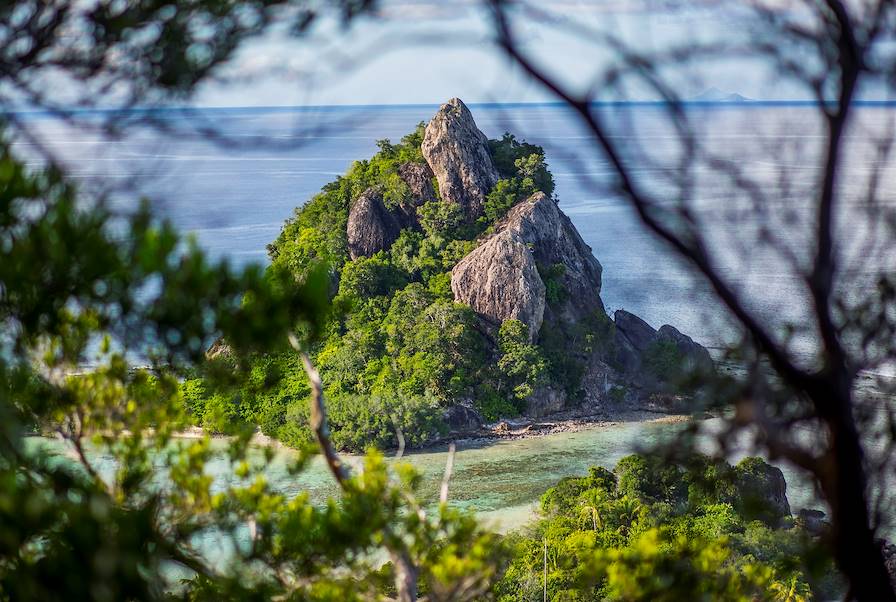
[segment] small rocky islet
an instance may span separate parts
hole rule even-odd
[[[570,334],[585,322],[607,317],[600,295],[602,267],[569,218],[559,209],[558,200],[539,191],[516,205],[479,240],[477,246],[451,269],[451,288],[456,302],[471,306],[488,332],[494,330],[507,320],[518,320],[527,325],[529,340],[536,344],[543,329]],[[347,239],[352,259],[387,250],[404,227],[419,228],[414,209],[436,197],[430,179],[435,177],[442,200],[459,206],[470,223],[481,217],[486,198],[500,177],[490,155],[487,137],[477,127],[471,113],[461,100],[455,97],[442,106],[426,127],[421,151],[427,164],[404,164],[398,172],[413,193],[414,203],[389,212],[375,188],[367,189],[352,205],[348,219]],[[655,330],[636,315],[620,309],[614,313],[612,350],[597,347],[579,352],[586,365],[584,399],[570,400],[564,393],[549,386],[532,394],[524,414],[537,418],[565,410],[568,402],[594,409],[611,404],[608,394],[616,387],[632,391],[631,406],[656,396],[666,383],[656,382],[664,376],[647,373],[645,356],[666,342],[680,355],[680,361],[699,370],[712,370],[713,365],[707,350],[669,324]],[[561,299],[549,300],[538,266],[549,266],[559,273],[559,284],[565,292]]]
[[[323,261],[329,266],[334,303],[348,309],[346,317],[335,319],[312,353],[328,390],[334,429],[391,431],[392,425],[374,425],[370,414],[401,414],[407,405],[388,398],[426,397],[427,403],[412,403],[415,412],[434,415],[433,421],[410,428],[431,433],[411,442],[423,445],[443,436],[482,433],[485,423],[500,424],[491,432],[514,431],[498,421],[504,417],[540,421],[594,417],[606,420],[635,411],[688,412],[689,392],[680,385],[690,374],[715,370],[708,351],[669,324],[655,329],[638,317],[621,309],[609,317],[600,297],[602,266],[560,207],[541,147],[516,140],[510,133],[491,141],[479,130],[469,109],[456,97],[443,104],[432,119],[398,144],[380,140],[380,152],[369,161],[360,162],[295,213],[269,250],[273,265],[287,265],[299,280],[310,266]],[[284,396],[302,397],[302,391],[280,392],[262,402],[270,415],[256,417],[251,409],[241,412],[270,435],[289,441],[284,429],[301,415]],[[351,450],[379,440],[361,435],[336,442]],[[215,357],[226,356],[227,348],[219,342],[210,350]],[[435,334],[424,334],[435,323]]]

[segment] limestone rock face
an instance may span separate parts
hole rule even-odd
[[[537,418],[556,413],[564,409],[566,401],[566,396],[564,392],[549,386],[543,386],[537,388],[525,401],[526,405],[525,412],[527,416]]]
[[[415,207],[422,204],[436,199],[436,195],[432,182],[434,175],[430,167],[425,164],[408,162],[399,166],[398,171],[398,175],[408,186],[411,192]]]
[[[211,346],[206,350],[205,355],[206,359],[211,360],[223,357],[230,357],[233,353],[232,349],[226,342],[223,337],[222,337],[215,340]]]
[[[537,265],[549,269],[553,266],[562,266],[562,274],[558,279],[566,293],[562,307],[555,308],[565,320],[574,321],[583,318],[596,311],[604,312],[600,296],[602,267],[567,216],[560,210],[556,202],[540,191],[528,199],[514,206],[496,226],[498,232],[507,231],[517,234],[531,250]]]
[[[451,433],[467,433],[479,430],[483,424],[483,419],[476,410],[463,404],[458,404],[445,409],[443,415],[443,419]]]
[[[554,201],[542,193],[537,193],[515,206],[495,227],[495,232],[455,267],[452,273],[452,289],[457,301],[468,304],[478,313],[497,323],[507,319],[519,319],[530,327],[530,340],[535,340],[547,313],[544,282],[538,272],[538,267],[548,268],[561,266],[559,280],[565,292],[564,300],[549,310],[553,319],[572,325],[597,311],[604,312],[600,297],[601,267],[570,221],[559,209]]]
[[[418,229],[419,225],[417,213],[417,208],[425,203],[436,199],[436,195],[432,180],[435,176],[429,166],[425,164],[408,162],[399,166],[398,175],[410,189],[411,197],[409,201],[401,203],[395,210],[395,214],[402,228],[411,228]]]
[[[436,177],[442,199],[460,205],[468,219],[473,220],[481,214],[486,195],[494,187],[499,177],[488,150],[488,139],[478,128],[469,110],[460,99],[453,98],[442,106],[426,127],[422,148],[423,155]]]
[[[456,301],[467,304],[480,315],[496,325],[508,319],[518,319],[529,327],[530,341],[535,339],[541,326],[545,307],[545,287],[539,275],[531,252],[518,235],[508,231],[492,236],[463,259],[452,269],[451,286]]]
[[[351,258],[368,257],[383,249],[388,249],[398,236],[401,229],[400,221],[385,207],[381,194],[373,188],[369,188],[356,199],[349,212],[347,227],[348,248]]]

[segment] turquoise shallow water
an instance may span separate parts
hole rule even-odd
[[[486,445],[458,443],[449,495],[450,504],[474,511],[489,525],[500,531],[509,531],[521,526],[534,517],[538,501],[542,493],[564,476],[585,474],[590,466],[600,465],[611,469],[622,456],[672,441],[681,427],[677,424],[650,422],[624,422],[606,426],[597,426],[576,432],[554,434],[524,439],[500,441]],[[337,493],[335,484],[321,459],[316,457],[304,472],[292,476],[287,469],[293,450],[279,449],[266,473],[273,487],[290,496],[306,491],[319,504]],[[426,504],[435,504],[447,458],[447,447],[406,454],[402,460],[411,464],[423,475],[420,494]],[[788,483],[788,497],[794,510],[804,507],[817,507],[810,485],[785,465],[781,465]],[[206,467],[221,485],[231,470],[222,456]],[[110,457],[95,453],[91,457],[102,474],[110,474],[114,467]],[[65,454],[63,443],[43,438],[40,443]],[[704,450],[711,451],[711,440],[708,436],[700,444]],[[360,460],[358,456],[347,456],[348,461],[357,467]],[[706,421],[707,429],[715,426],[713,421]],[[216,445],[224,446],[224,441],[215,441]],[[745,454],[739,453],[731,461]]]

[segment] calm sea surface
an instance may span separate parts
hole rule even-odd
[[[399,106],[307,109],[296,111],[268,109],[212,110],[188,116],[173,114],[164,121],[178,132],[169,134],[132,129],[118,139],[109,139],[84,130],[74,130],[47,119],[32,120],[42,138],[83,185],[104,189],[123,208],[133,207],[138,192],[183,231],[193,233],[209,254],[239,263],[266,261],[265,245],[276,237],[284,220],[328,182],[346,171],[353,161],[373,155],[379,138],[396,140],[433,115],[437,106]],[[561,207],[569,216],[604,267],[602,296],[608,308],[631,310],[656,326],[669,322],[708,345],[719,345],[726,329],[706,323],[719,317],[712,298],[639,223],[631,209],[604,188],[611,173],[572,114],[557,106],[471,106],[477,124],[491,138],[506,131],[545,147]],[[778,200],[794,199],[794,206],[815,184],[818,174],[815,164],[820,129],[813,109],[806,107],[714,107],[694,110],[694,124],[702,141],[763,185]],[[731,193],[731,182],[719,177],[705,177],[698,169],[695,192],[708,215],[718,215],[720,240],[731,247],[730,261],[723,265],[731,279],[746,290],[765,289],[753,302],[770,316],[795,315],[791,292],[799,295],[798,284],[778,256],[756,254],[753,234],[724,212],[743,202]],[[635,175],[646,185],[674,197],[679,189],[667,180],[682,152],[658,107],[638,107],[618,119],[618,140],[635,159]],[[863,131],[892,133],[894,109],[868,108],[861,111]],[[868,145],[848,154],[859,177],[866,173],[873,149]],[[896,199],[896,170],[888,163],[880,184],[883,194]],[[859,195],[865,181],[858,179],[849,183]],[[213,130],[214,142],[196,130]],[[28,153],[30,144],[21,142],[18,149]],[[767,295],[769,286],[781,294]]]

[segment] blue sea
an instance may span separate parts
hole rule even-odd
[[[437,105],[210,109],[157,113],[163,128],[127,127],[120,136],[110,136],[91,128],[108,116],[87,114],[78,128],[48,117],[33,116],[27,121],[42,142],[86,190],[106,194],[117,209],[129,210],[142,196],[183,232],[192,234],[211,255],[239,264],[266,261],[265,245],[276,237],[285,219],[356,160],[372,156],[379,138],[396,140],[433,115]],[[613,173],[573,113],[560,105],[491,105],[469,105],[480,128],[491,138],[508,132],[545,148],[560,203],[604,267],[602,297],[609,310],[623,308],[638,314],[656,327],[669,322],[708,346],[718,346],[735,336],[709,289],[642,226],[630,206],[609,187]],[[799,320],[806,299],[800,278],[779,253],[759,250],[756,211],[747,195],[735,192],[731,178],[700,165],[693,170],[694,189],[683,190],[674,177],[688,152],[668,125],[664,106],[644,105],[606,111],[616,139],[632,160],[635,176],[660,198],[666,193],[670,201],[691,193],[701,219],[716,219],[712,243],[724,249],[718,264],[731,283],[750,297],[753,307],[773,321]],[[688,113],[701,146],[758,183],[773,202],[766,211],[795,257],[807,257],[811,222],[804,212],[813,200],[817,184],[822,128],[816,107],[738,104],[693,106]],[[879,190],[884,198],[896,199],[896,173],[891,162],[878,159],[872,141],[876,134],[892,135],[896,107],[872,106],[859,109],[849,136],[845,183],[849,199],[860,200],[871,168],[881,170]],[[33,142],[17,141],[18,151],[34,152]]]

